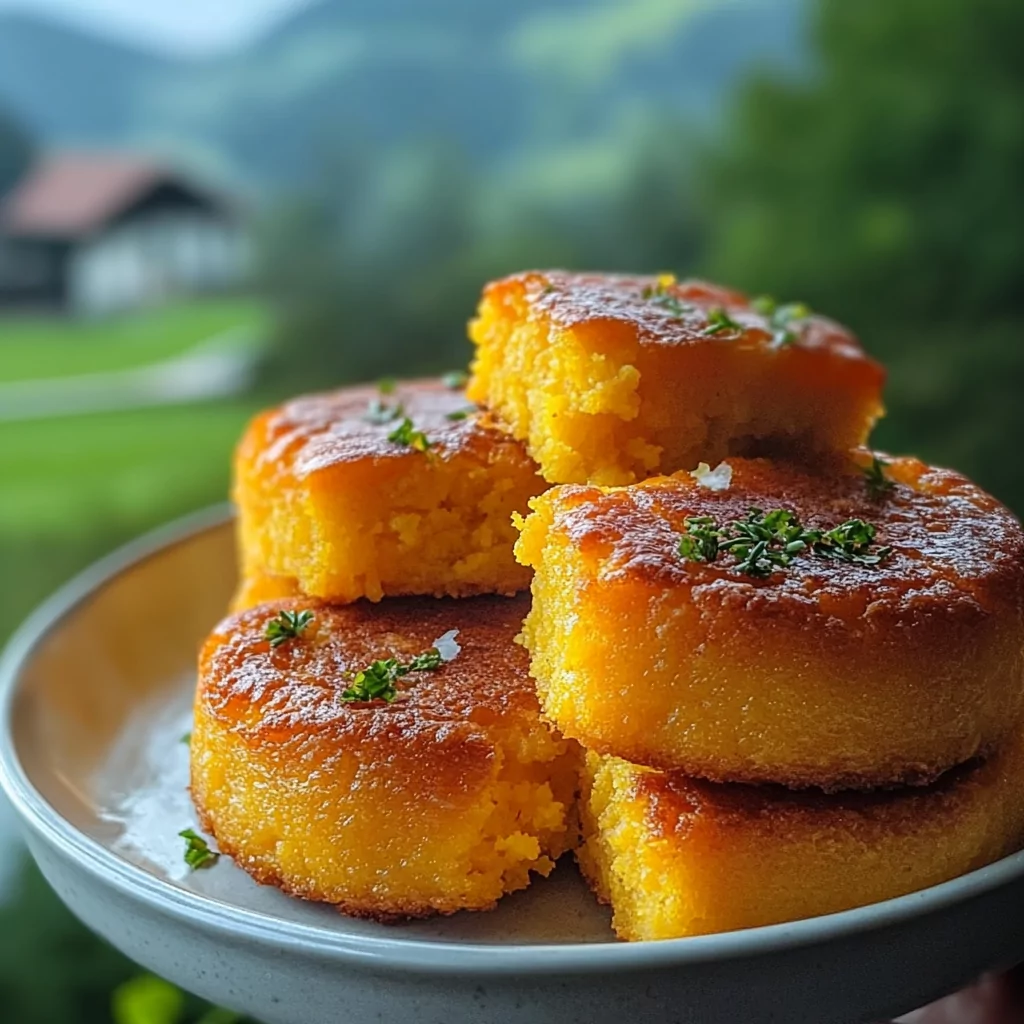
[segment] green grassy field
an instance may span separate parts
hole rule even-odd
[[[111,549],[166,520],[227,497],[232,447],[260,399],[246,396],[212,402],[0,423],[0,614],[0,644],[37,603],[68,578]],[[139,975],[135,965],[87,932],[58,901],[33,867],[27,866],[0,905],[0,924],[5,935],[18,937],[0,947],[0,994],[7,1018],[35,1024],[110,1021],[143,1023],[157,1018],[125,1012],[125,997],[140,987],[160,984]],[[255,301],[235,300],[180,305],[99,324],[53,319],[0,320],[0,382],[109,371],[142,366],[172,357],[233,326],[252,327],[257,338],[263,325],[263,308]],[[163,986],[178,1011],[174,1019],[207,1022],[236,1020],[235,1016],[204,1009],[202,1002]]]
[[[259,402],[245,397],[198,404],[0,423],[0,576],[6,585],[0,591],[0,641],[48,591],[100,554],[155,525],[193,509],[228,497],[230,452],[246,420]],[[91,373],[148,364],[187,350],[215,333],[237,326],[261,326],[263,309],[253,301],[233,300],[182,305],[128,317],[106,325],[56,320],[0,320],[0,380],[30,379],[62,373]]]
[[[254,405],[251,401],[232,401],[0,424],[0,538],[7,540],[51,537],[74,538],[101,531],[121,532],[150,524],[206,502],[227,497],[230,451]]]
[[[78,321],[51,316],[10,317],[0,320],[0,382],[67,376],[132,368],[175,356],[210,337],[235,326],[246,326],[258,330],[264,326],[262,306],[250,299],[232,298],[178,304],[109,319]]]

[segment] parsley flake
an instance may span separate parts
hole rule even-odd
[[[895,483],[887,476],[885,471],[889,463],[875,455],[869,465],[862,467],[861,471],[865,478],[869,496],[873,500],[878,501],[884,499],[895,487]]]
[[[455,410],[446,414],[446,419],[454,422],[463,421],[476,412],[476,407],[470,406],[463,409]]]
[[[388,377],[379,380],[377,386],[381,395],[387,396],[391,395],[395,392],[397,384],[396,379]]]
[[[404,416],[405,412],[404,406],[401,402],[391,403],[375,398],[369,402],[364,419],[371,423],[378,424],[383,424],[391,422]]]
[[[687,517],[677,551],[683,559],[710,563],[726,552],[735,558],[737,571],[756,578],[767,578],[778,568],[788,566],[796,555],[807,552],[821,558],[868,566],[876,566],[892,552],[890,547],[873,547],[876,531],[873,525],[859,519],[851,519],[828,531],[805,529],[795,513],[780,508],[767,512],[751,507],[744,519],[731,521],[719,526],[712,516]]]
[[[806,304],[799,302],[780,304],[771,296],[763,295],[752,300],[751,305],[753,310],[768,320],[771,336],[771,348],[779,348],[794,344],[798,339],[798,333],[803,323],[811,314],[811,310]]]
[[[713,307],[708,311],[707,318],[708,322],[702,333],[706,336],[715,336],[728,332],[741,332],[745,329],[741,324],[735,321],[723,307]]]
[[[277,617],[268,622],[265,629],[264,636],[270,643],[271,648],[276,648],[289,641],[298,638],[314,620],[314,613],[308,610],[296,612],[284,610],[278,613]]]
[[[433,445],[424,432],[415,428],[412,420],[407,415],[398,426],[388,436],[389,441],[406,447],[410,447],[417,451],[426,453]]]
[[[695,311],[695,307],[685,302],[670,290],[671,286],[675,284],[675,278],[671,275],[660,275],[655,285],[649,285],[644,287],[641,292],[641,297],[664,309],[676,318],[681,318]]]
[[[460,390],[464,388],[468,382],[468,374],[464,371],[452,371],[442,375],[442,382],[444,386],[452,390]]]
[[[719,530],[713,517],[708,516],[690,517],[685,520],[685,532],[680,539],[678,550],[682,557],[689,560],[711,562],[716,559],[719,551]]]
[[[192,870],[196,870],[211,867],[219,860],[220,854],[210,849],[206,840],[189,827],[179,832],[179,836],[185,839],[186,843],[184,857],[185,862]]]
[[[877,565],[891,553],[891,548],[887,546],[872,549],[877,529],[871,524],[859,519],[852,519],[822,534],[814,541],[813,548],[815,555],[833,560],[869,566]]]
[[[349,687],[342,692],[341,700],[345,702],[365,702],[379,700],[393,704],[400,692],[396,684],[400,678],[410,673],[436,670],[456,657],[461,649],[455,640],[458,630],[452,630],[440,637],[431,649],[414,657],[407,662],[401,662],[394,658],[377,660],[355,674]]]
[[[778,307],[777,301],[771,295],[760,295],[751,300],[750,305],[753,310],[760,315],[769,318],[775,313]]]

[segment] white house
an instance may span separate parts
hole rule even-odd
[[[224,196],[201,186],[176,171],[145,159],[107,154],[58,154],[37,164],[0,204],[0,305],[55,306],[86,315],[128,309],[176,296],[223,290],[237,284],[244,275],[247,255],[245,234],[238,208]]]

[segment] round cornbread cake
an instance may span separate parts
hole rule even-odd
[[[930,786],[861,793],[796,792],[776,786],[711,783],[640,767],[615,758],[587,754],[580,809],[584,841],[576,856],[593,890],[613,908],[613,924],[620,937],[633,941],[672,938],[773,924],[832,913],[904,895],[978,869],[1024,846],[1024,737],[1018,732],[986,761],[955,768]]]
[[[200,819],[219,847],[255,879],[305,898],[334,904],[345,913],[382,920],[488,909],[505,893],[527,886],[531,872],[547,875],[560,855],[575,844],[574,798],[579,760],[577,745],[556,736],[540,718],[524,651],[514,642],[529,600],[484,597],[461,600],[411,598],[331,607],[306,599],[261,606],[225,619],[214,631],[201,651],[191,748],[191,788]]]
[[[298,592],[337,602],[394,595],[435,595],[512,594],[529,586],[529,572],[512,557],[515,534],[510,517],[545,486],[521,444],[497,427],[456,388],[439,379],[354,388],[296,398],[253,419],[236,453],[234,495],[239,514],[239,537],[244,576],[292,580]]]
[[[764,296],[754,301],[735,290],[700,281],[677,281],[672,275],[647,276],[550,270],[523,272],[488,284],[469,332],[477,348],[468,392],[523,441],[546,479],[553,483],[623,484],[736,455],[784,455],[816,459],[821,452],[845,451],[865,442],[882,409],[881,391],[885,374],[848,329],[795,303],[778,304]]]
[[[831,790],[928,783],[948,768],[993,750],[1024,717],[1024,531],[1010,512],[959,473],[929,467],[912,457],[873,462],[870,453],[860,451],[813,474],[793,465],[735,458],[713,472],[684,473],[618,489],[565,485],[534,499],[516,551],[522,562],[535,568],[534,601],[523,631],[544,711],[566,735],[603,754],[716,781],[769,782]]]

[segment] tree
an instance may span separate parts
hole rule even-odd
[[[274,306],[277,330],[268,376],[279,389],[367,380],[387,374],[411,376],[463,365],[469,354],[463,325],[475,301],[479,280],[467,273],[465,254],[473,248],[472,217],[475,183],[457,153],[445,147],[426,143],[387,157],[367,147],[351,145],[331,161],[321,180],[301,197],[278,208],[262,231],[260,275]]]
[[[1024,289],[1020,270],[1024,262],[1024,73],[1018,42],[1024,35],[1024,6],[1017,0],[818,0],[813,10],[814,71],[800,79],[756,78],[741,90],[725,140],[704,170],[712,224],[709,272],[750,287],[808,301],[859,328],[870,349],[891,364],[890,418],[879,433],[883,443],[955,463],[1024,509],[1024,462],[1006,457],[1006,441],[1024,436],[1024,408],[1019,397],[1024,378]]]

